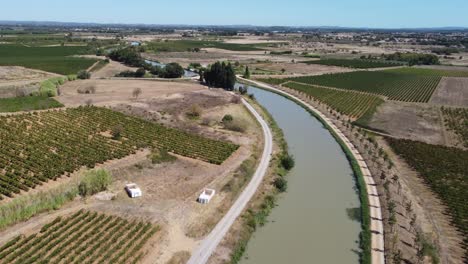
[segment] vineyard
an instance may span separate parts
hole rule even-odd
[[[422,76],[429,76],[450,77],[468,77],[468,70],[466,71],[443,70],[435,69],[407,67],[403,68],[395,69],[390,69],[383,71],[385,72],[402,74],[406,74]]]
[[[125,115],[108,109],[95,107],[80,107],[66,110],[50,110],[45,112],[6,116],[0,117],[0,184],[0,200],[5,196],[11,197],[16,193],[27,190],[50,180],[54,180],[63,175],[71,173],[83,166],[92,168],[97,164],[113,159],[119,159],[134,153],[139,149],[147,147],[152,147],[188,157],[198,159],[215,164],[220,164],[230,156],[239,146],[230,143],[212,140]]]
[[[268,78],[270,79],[259,79],[259,81],[275,85],[283,84],[289,81],[313,85],[332,87],[347,90],[351,90],[375,94],[385,96],[390,100],[409,102],[417,102],[424,103],[429,101],[433,93],[437,87],[442,77],[468,77],[468,71],[459,71],[437,70],[421,68],[414,68],[404,67],[406,68],[393,69],[378,71],[360,71],[344,73],[329,74],[280,79]]]
[[[41,96],[28,96],[24,97],[4,98],[0,98],[0,112],[15,112],[20,111],[41,110],[53,108],[63,107],[63,105],[54,99],[49,97]]]
[[[314,64],[330,66],[337,66],[342,67],[362,69],[371,68],[382,68],[389,67],[402,66],[405,64],[394,62],[380,61],[376,60],[354,59],[323,59],[325,60],[308,61],[302,62],[308,64]]]
[[[36,69],[66,75],[71,74],[75,74],[80,70],[86,69],[93,65],[98,60],[86,58],[74,57],[71,55],[85,54],[89,52],[87,47],[27,47],[19,45],[0,45],[0,66],[22,66],[28,68]]]
[[[313,97],[319,101],[328,105],[332,108],[339,112],[354,118],[359,118],[369,111],[373,112],[379,104],[383,103],[383,100],[378,97],[373,95],[347,91],[342,91],[335,89],[324,88],[313,86],[290,82],[284,85],[285,86],[307,94]]]
[[[402,156],[411,167],[417,171],[434,192],[438,194],[441,199],[448,207],[448,213],[451,217],[453,222],[458,228],[465,238],[463,247],[467,250],[465,256],[468,257],[468,202],[468,167],[467,163],[468,159],[468,152],[460,149],[422,143],[416,141],[387,138],[391,146],[398,155]]]
[[[119,217],[102,214],[95,212],[81,210],[68,217],[59,217],[43,226],[40,232],[27,236],[19,235],[0,247],[0,263],[13,263],[18,264],[37,263],[137,263],[143,256],[142,248],[159,229],[150,223],[139,221],[130,221]]]
[[[441,79],[441,76],[422,76],[407,74],[403,74],[381,71],[358,71],[348,73],[328,74],[317,76],[312,76],[292,78],[289,80],[308,84],[332,87],[348,90],[352,90],[376,94],[388,97],[391,100],[410,102],[428,102]]]
[[[444,117],[445,125],[447,129],[452,131],[459,136],[460,140],[465,148],[468,148],[468,109],[462,108],[442,108],[442,112]]]

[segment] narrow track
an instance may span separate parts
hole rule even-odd
[[[266,173],[270,162],[272,151],[273,140],[271,131],[267,123],[249,103],[242,98],[242,102],[246,107],[250,111],[260,124],[262,128],[264,136],[264,148],[260,162],[250,182],[223,218],[218,223],[212,231],[204,238],[187,263],[190,264],[202,264],[206,263],[219,244],[227,233],[234,222],[240,215],[256,192]]]

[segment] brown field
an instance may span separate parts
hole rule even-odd
[[[375,129],[381,130],[395,137],[422,141],[432,144],[444,144],[448,143],[444,136],[445,131],[440,114],[440,110],[436,107],[419,104],[408,104],[397,102],[387,101],[379,107],[369,123],[369,126]]]
[[[431,104],[440,105],[445,105],[463,107],[468,107],[468,78],[443,77],[437,88],[434,93],[430,101]]]
[[[98,79],[114,77],[117,74],[123,71],[128,71],[128,70],[132,71],[136,71],[137,69],[138,68],[130,67],[126,66],[118,62],[112,61],[110,61],[106,66],[96,72],[93,73],[91,77],[93,79]]]
[[[50,73],[38,70],[34,70],[16,66],[0,66],[0,98],[11,97],[16,96],[17,89],[22,89],[26,91],[33,91],[39,89],[39,83],[42,81],[52,77],[59,76],[56,74]]]

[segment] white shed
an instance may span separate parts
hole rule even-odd
[[[204,189],[202,193],[200,195],[198,199],[198,202],[202,204],[208,204],[215,194],[215,190],[213,189]]]
[[[132,183],[131,184],[127,184],[125,187],[125,189],[128,194],[131,198],[141,197],[142,196],[142,192],[141,190],[136,184]]]

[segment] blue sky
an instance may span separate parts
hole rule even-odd
[[[71,22],[126,23],[169,24],[226,25],[240,24],[259,25],[314,26],[384,27],[382,28],[419,27],[468,26],[468,0],[285,0],[281,1],[265,0],[200,0],[196,1],[180,0],[80,0],[76,1],[58,0],[4,0],[0,5],[0,20],[66,21]]]

